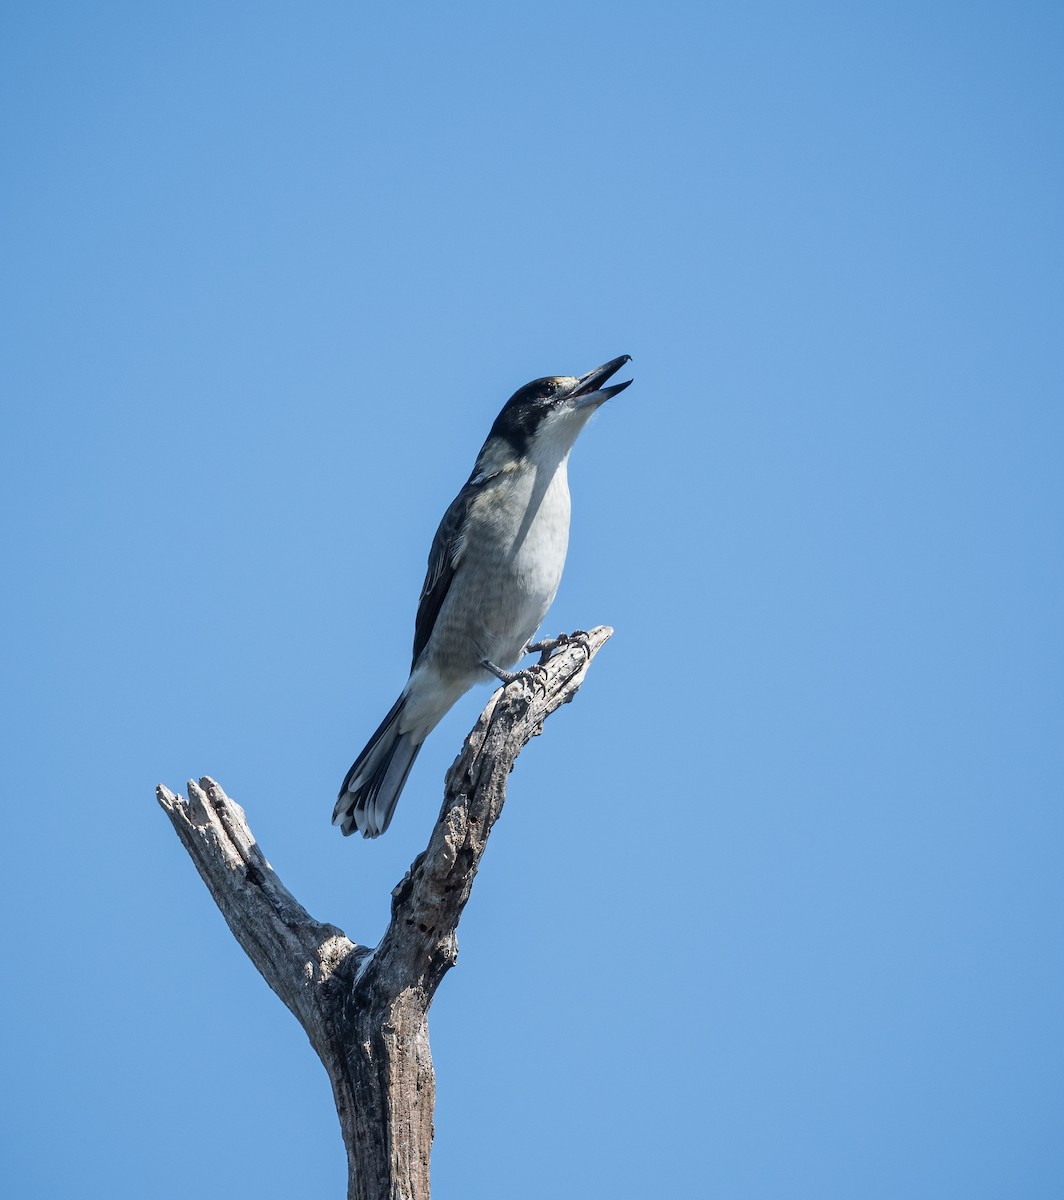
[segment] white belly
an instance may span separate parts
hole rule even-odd
[[[510,665],[517,660],[527,643],[539,629],[558,590],[567,553],[570,513],[570,499],[563,468],[555,477],[531,519],[526,534],[515,545],[510,576],[513,593],[512,614],[505,628],[496,630],[498,641],[496,652],[502,659],[491,658],[498,665]]]
[[[454,582],[438,618],[431,649],[439,671],[468,677],[469,683],[485,674],[478,666],[484,658],[504,669],[512,668],[543,621],[559,587],[567,550],[570,503],[564,462],[546,479],[532,472],[502,477],[478,501],[472,510],[461,560]]]

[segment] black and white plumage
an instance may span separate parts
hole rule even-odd
[[[411,673],[402,693],[346,775],[332,817],[346,836],[357,830],[370,839],[386,831],[402,789],[422,743],[443,716],[473,684],[495,677],[507,678],[541,624],[560,584],[567,550],[570,508],[566,466],[573,443],[596,408],[631,382],[603,386],[630,358],[625,354],[582,376],[540,378],[518,390],[500,411],[479,454],[471,476],[447,510],[433,540],[415,624]]]

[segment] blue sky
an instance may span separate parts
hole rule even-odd
[[[328,823],[338,781],[403,684],[427,546],[501,403],[523,382],[632,354],[635,384],[598,416],[575,449],[570,563],[547,632],[607,622],[617,629],[579,696],[522,755],[460,934],[461,956],[431,1010],[439,1095],[433,1184],[439,1197],[715,1196],[724,1200],[1060,1197],[1062,1054],[1062,445],[1062,9],[1046,4],[288,5],[7,4],[0,22],[5,561],[6,909],[3,1161],[20,1198],[341,1195],[345,1166],[326,1079],[301,1030],[238,950],[153,799],[153,786],[210,772],[244,805],[268,858],[313,914],[375,943],[392,887],[427,839],[445,771],[488,691],[467,696],[427,743],[386,838],[344,841]]]

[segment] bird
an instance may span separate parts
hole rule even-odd
[[[525,653],[556,595],[567,554],[570,512],[567,464],[573,444],[592,415],[605,402],[628,387],[632,380],[605,386],[631,357],[624,354],[582,375],[538,378],[517,390],[499,412],[478,455],[472,473],[443,516],[432,543],[416,615],[410,675],[402,692],[345,776],[331,818],[346,837],[356,831],[371,839],[387,831],[401,792],[423,742],[451,707],[475,684],[495,678],[506,683],[517,677],[511,671]]]

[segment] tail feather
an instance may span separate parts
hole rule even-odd
[[[397,701],[348,772],[341,787],[332,818],[333,824],[339,824],[345,837],[358,830],[366,838],[378,837],[388,828],[401,792],[422,743],[411,731],[399,733],[399,721],[407,699],[405,692]]]

